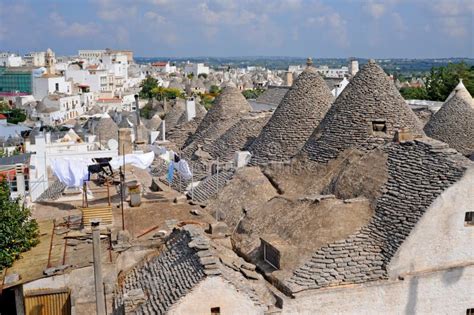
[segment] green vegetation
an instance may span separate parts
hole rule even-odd
[[[153,87],[152,92],[153,96],[158,100],[168,99],[185,98],[184,91],[183,93],[180,89],[174,88],[166,88],[158,86],[154,88]]]
[[[459,82],[459,79],[463,79],[463,83],[470,93],[472,95],[474,95],[474,66],[470,66],[463,62],[458,63],[452,63],[445,66],[437,67],[433,67],[426,79],[426,86],[427,96],[429,100],[438,101],[444,101]]]
[[[151,99],[155,96],[153,92],[154,88],[158,87],[158,80],[148,75],[141,83],[140,86],[141,90],[139,94],[140,94],[140,97],[145,98]]]
[[[11,266],[14,261],[19,258],[21,253],[27,251],[39,243],[38,238],[39,232],[37,222],[30,218],[31,214],[31,210],[22,204],[20,199],[11,200],[9,186],[4,178],[0,183],[0,269]]]
[[[176,88],[165,88],[158,85],[158,81],[154,78],[150,76],[147,76],[140,85],[141,89],[140,93],[140,97],[150,99],[156,98],[158,100],[163,100],[164,98],[168,99],[185,98],[184,93],[180,90]]]
[[[255,99],[265,91],[266,90],[259,88],[255,88],[257,89],[252,89],[243,91],[242,93],[246,99]]]
[[[201,102],[204,107],[208,110],[213,106],[215,99],[215,98],[213,95],[209,94],[202,94],[201,97]]]
[[[215,96],[219,94],[220,94],[221,90],[217,85],[211,85],[209,91],[209,93],[214,95]]]
[[[151,104],[147,104],[142,108],[140,110],[140,117],[147,119],[151,119],[153,117],[154,113],[153,109]]]
[[[23,122],[25,121],[27,117],[25,111],[21,109],[13,108],[15,109],[13,109],[7,113],[7,122],[14,124],[18,124],[19,122]]]
[[[400,89],[400,92],[403,97],[403,98],[408,100],[411,99],[424,100],[428,99],[428,95],[425,87],[406,87]]]
[[[193,79],[194,77],[194,73],[189,73],[187,76],[188,79]]]
[[[27,117],[25,111],[21,109],[13,108],[13,109],[9,107],[8,103],[4,101],[0,101],[0,114],[7,116],[7,121],[8,123],[17,124],[26,120]]]

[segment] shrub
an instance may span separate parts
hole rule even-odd
[[[30,249],[39,243],[38,239],[39,231],[37,222],[31,218],[31,213],[30,209],[22,204],[20,199],[10,200],[10,194],[9,187],[5,179],[0,181],[0,269],[11,266],[14,261],[20,257],[20,254]]]

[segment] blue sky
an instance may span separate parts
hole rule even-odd
[[[137,56],[266,56],[364,57],[385,58],[396,57],[419,58],[454,57],[474,57],[474,0],[468,0],[206,0],[0,0],[0,49],[23,53],[51,48],[58,54],[74,54],[80,49],[116,48],[133,50]]]

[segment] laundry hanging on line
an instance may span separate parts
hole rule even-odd
[[[51,161],[51,168],[54,174],[61,182],[69,187],[81,187],[85,181],[89,181],[89,166],[108,167],[110,165],[113,169],[117,169],[124,164],[124,156],[119,156],[111,159],[110,162],[102,163],[97,164],[90,159],[59,158]],[[151,165],[154,159],[154,155],[153,151],[148,153],[140,154],[129,154],[125,155],[125,164],[131,164],[131,165],[141,169],[146,169]],[[97,167],[92,167],[92,171]]]
[[[85,159],[56,159],[51,161],[51,168],[54,174],[58,179],[62,183],[69,187],[80,187],[83,185],[84,181],[88,180],[89,173],[88,171],[88,167],[90,163]]]
[[[152,163],[155,157],[155,153],[153,151],[151,152],[139,154],[126,154],[125,157],[125,164],[130,164],[138,168],[143,169],[147,169]],[[123,166],[124,162],[124,156],[119,156],[114,158],[109,162],[113,169],[117,169],[122,166]]]

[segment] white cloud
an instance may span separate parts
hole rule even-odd
[[[98,5],[97,14],[99,18],[105,21],[119,21],[125,19],[129,19],[135,17],[137,13],[137,7],[133,5],[129,5],[123,2],[110,0],[94,0]]]
[[[404,37],[404,35],[408,29],[404,20],[398,12],[393,12],[391,15],[392,20],[395,31],[397,32],[400,37]]]
[[[154,22],[158,24],[162,24],[166,23],[166,19],[165,17],[160,15],[155,12],[151,11],[147,11],[144,16],[145,16],[145,18]]]
[[[57,12],[52,12],[49,16],[50,20],[52,23],[57,34],[62,37],[84,37],[97,34],[98,32],[98,25],[91,22],[83,24],[76,22],[71,23],[67,23],[63,17]]]
[[[472,35],[474,7],[474,1],[470,0],[433,0],[430,7],[437,18],[441,31],[449,36],[457,38],[466,38],[469,34],[469,30]]]
[[[386,8],[385,4],[381,3],[374,2],[370,1],[372,2],[367,3],[366,9],[373,18],[377,19],[381,18],[384,14],[386,10]]]
[[[328,33],[332,41],[333,41],[341,47],[348,47],[349,43],[348,35],[346,26],[347,22],[339,13],[335,12],[331,12],[320,16],[315,17],[311,17],[306,20],[306,25],[311,26],[315,25],[325,30],[329,31]]]

